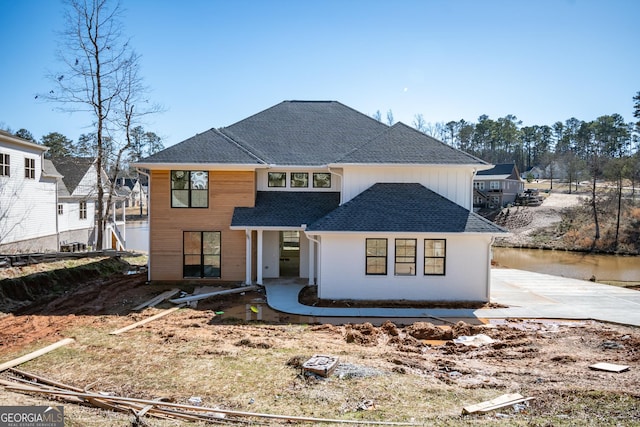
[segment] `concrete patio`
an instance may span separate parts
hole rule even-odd
[[[315,307],[298,303],[298,294],[305,285],[291,281],[271,281],[265,284],[268,305],[275,310],[291,314],[323,318],[341,318],[345,317],[398,319],[441,318],[455,319],[472,318],[494,319],[505,318],[587,319],[631,325],[640,327],[640,295],[639,291],[574,279],[512,269],[492,269],[491,302],[506,306],[509,308],[481,309],[417,309],[411,308],[349,308]]]

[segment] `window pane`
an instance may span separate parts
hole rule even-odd
[[[314,173],[313,176],[313,187],[318,188],[330,188],[331,186],[331,174],[329,173]]]
[[[286,173],[282,172],[269,172],[268,175],[268,187],[286,187]]]
[[[386,239],[366,239],[366,248],[367,256],[386,256],[387,243]]]
[[[305,173],[291,173],[291,187],[308,187],[308,173],[304,172]]]
[[[211,254],[220,255],[220,232],[203,232],[203,254]]]
[[[426,258],[425,261],[425,274],[438,275],[444,275],[444,258]]]
[[[386,274],[386,267],[385,258],[373,257],[369,257],[367,260],[367,267],[366,274],[378,274],[382,275]]]
[[[396,264],[395,269],[396,276],[397,275],[415,275],[415,264],[411,263],[412,264]]]
[[[190,171],[191,181],[191,189],[195,189],[202,190],[208,188],[208,171]]]
[[[201,232],[184,232],[184,254],[201,254]],[[201,263],[198,255],[197,264]]]
[[[185,190],[189,188],[188,183],[189,176],[187,171],[171,171],[171,189],[178,189]]]
[[[187,190],[172,190],[172,207],[188,207],[188,203],[189,191]]]
[[[204,277],[220,277],[220,256],[205,256],[204,259],[203,273]]]
[[[186,262],[183,268],[183,277],[188,278],[200,278],[201,276],[201,268],[199,264],[195,265],[187,265]]]
[[[208,190],[204,189],[206,190],[192,190],[191,193],[191,207],[208,207]]]

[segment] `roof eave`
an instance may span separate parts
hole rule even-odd
[[[337,167],[353,166],[358,167],[378,167],[382,166],[389,167],[413,167],[417,166],[426,167],[434,167],[457,168],[463,167],[472,168],[477,171],[490,169],[494,166],[475,163],[399,163],[348,163],[331,163],[326,166],[331,167]]]
[[[141,163],[134,163],[133,166],[140,169],[157,170],[174,170],[178,169],[183,170],[242,170],[251,170],[268,168],[270,165],[262,164],[245,164],[209,163],[171,163],[167,162],[149,163],[139,162]]]

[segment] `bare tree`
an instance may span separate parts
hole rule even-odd
[[[388,125],[391,126],[394,124],[394,118],[393,113],[391,109],[389,109],[386,114],[386,120]]]
[[[111,161],[111,169],[117,172],[122,154],[130,145],[128,133],[137,116],[159,110],[153,107],[140,109],[140,105],[146,103],[144,96],[145,90],[138,75],[139,57],[129,46],[129,41],[122,36],[121,10],[120,4],[111,0],[67,0],[66,26],[61,36],[60,60],[65,66],[65,71],[49,76],[57,88],[44,95],[46,99],[62,104],[61,110],[72,112],[88,112],[92,118],[91,128],[95,138],[87,138],[94,141],[97,173],[97,248],[101,250],[106,219],[109,213],[104,200],[106,184],[101,173]],[[115,184],[113,179],[108,192],[110,202]]]
[[[416,114],[414,117],[413,123],[412,124],[415,129],[419,131],[424,133],[426,129],[426,123],[423,115],[421,114]]]

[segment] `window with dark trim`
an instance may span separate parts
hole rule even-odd
[[[366,275],[387,275],[387,239],[367,238],[366,241]]]
[[[208,208],[208,171],[191,171],[175,170],[171,172],[171,208]]]
[[[87,217],[87,203],[86,201],[82,201],[80,202],[79,203],[79,219],[86,219]]]
[[[183,278],[221,278],[221,232],[217,231],[185,231],[183,234]]]
[[[313,187],[316,188],[331,188],[331,174],[329,173],[313,173]]]
[[[25,158],[25,178],[31,179],[35,179],[35,159],[31,158]]]
[[[416,274],[416,239],[395,239],[395,275],[408,276]]]
[[[60,204],[57,205],[57,211],[58,215],[63,215],[64,211],[63,207],[64,205],[60,203]]]
[[[293,172],[289,175],[291,175],[290,180],[290,186],[293,188],[305,188],[309,186],[309,174],[306,172]]]
[[[268,187],[286,187],[286,173],[284,172],[268,172]]]
[[[0,176],[10,176],[10,155],[8,154],[0,153]]]
[[[445,275],[446,269],[446,239],[425,239],[424,244],[424,275]]]

